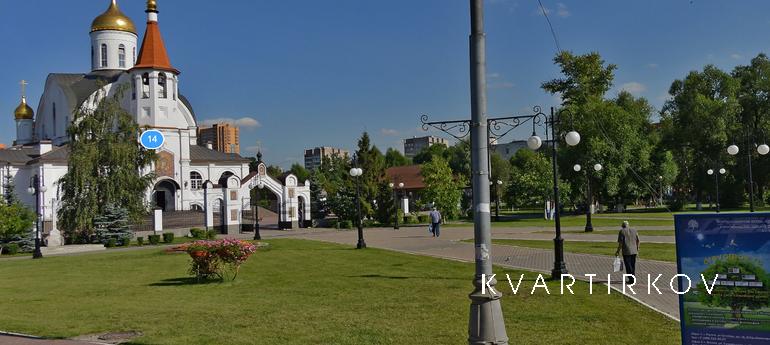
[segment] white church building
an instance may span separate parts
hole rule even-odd
[[[39,196],[39,211],[48,231],[56,229],[56,217],[60,194],[57,181],[67,172],[69,148],[67,131],[77,110],[93,110],[103,97],[113,96],[118,89],[123,89],[122,107],[134,116],[137,124],[161,131],[166,142],[158,151],[158,161],[145,170],[155,172],[157,178],[152,189],[146,192],[146,203],[165,212],[202,210],[219,213],[223,228],[229,233],[239,232],[244,210],[250,210],[250,190],[261,184],[276,195],[280,228],[291,228],[310,225],[310,190],[308,181],[299,182],[294,175],[283,176],[280,181],[266,175],[263,162],[255,172],[249,171],[249,160],[237,154],[223,153],[197,143],[198,122],[191,104],[180,92],[180,72],[171,63],[159,29],[157,4],[155,0],[147,1],[145,32],[140,45],[134,22],[121,12],[116,2],[112,0],[107,10],[93,20],[90,30],[91,51],[90,56],[91,71],[86,73],[49,73],[36,111],[28,104],[22,87],[21,102],[14,112],[16,127],[16,139],[11,147],[0,150],[0,164],[3,180],[10,178],[14,183],[17,197],[32,209],[37,204],[34,196],[26,192],[36,175],[45,187]],[[207,214],[207,223],[211,222],[211,216]]]

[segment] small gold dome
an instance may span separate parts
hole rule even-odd
[[[95,18],[92,23],[91,32],[105,30],[114,30],[130,32],[136,34],[136,29],[134,24],[131,19],[122,13],[117,6],[116,0],[112,0],[108,9],[103,13]]]
[[[34,119],[34,113],[32,109],[26,102],[26,98],[22,96],[22,100],[18,107],[15,109],[14,114],[16,120]]]

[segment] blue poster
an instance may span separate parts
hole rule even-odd
[[[730,213],[726,214],[675,214],[676,245],[679,280],[679,295],[682,341],[684,345],[749,345],[770,344],[770,213]]]

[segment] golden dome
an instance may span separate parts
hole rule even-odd
[[[131,19],[122,13],[117,6],[116,0],[112,0],[108,9],[103,13],[95,18],[92,23],[91,32],[105,30],[114,30],[130,32],[136,34],[136,29],[134,24]]]
[[[26,98],[22,96],[22,100],[18,107],[15,109],[14,114],[16,120],[34,119],[34,113],[32,109],[26,102]]]

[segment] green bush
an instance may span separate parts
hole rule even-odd
[[[206,239],[207,239],[211,240],[216,239],[217,233],[216,231],[212,229],[213,230],[208,230],[206,233]]]
[[[419,223],[428,223],[430,218],[429,215],[419,215],[418,218]]]
[[[413,213],[406,217],[405,224],[419,224],[419,220],[417,216]]]
[[[169,244],[167,243],[172,243],[174,239],[174,233],[163,233],[163,242]]]
[[[110,248],[115,247],[117,244],[117,242],[115,238],[109,238],[104,245],[106,246],[104,247]]]
[[[191,236],[196,239],[202,239],[206,236],[206,232],[204,229],[196,228],[191,228],[190,231]]]
[[[138,245],[141,246],[144,244],[144,238],[142,237],[137,237],[136,240]]]
[[[159,235],[154,234],[148,236],[148,240],[151,245],[156,245],[160,243],[160,240],[161,236]]]
[[[19,245],[15,243],[8,243],[3,246],[1,250],[3,254],[13,255],[18,253],[19,249]]]
[[[121,246],[129,246],[131,243],[131,237],[123,237],[121,241]]]
[[[338,223],[339,224],[339,228],[344,229],[352,229],[353,227],[353,222],[349,220],[345,220]]]

